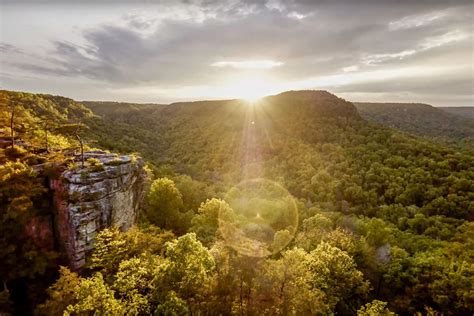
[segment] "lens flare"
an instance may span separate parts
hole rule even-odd
[[[277,183],[266,179],[253,179],[244,181],[229,190],[224,198],[231,208],[221,208],[219,215],[219,232],[227,244],[241,254],[251,257],[264,257],[280,252],[292,239],[297,229],[298,221],[298,213],[296,203],[293,197],[287,190]]]

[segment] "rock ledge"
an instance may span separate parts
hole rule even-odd
[[[50,186],[54,193],[54,204],[56,209],[55,224],[59,239],[60,246],[67,254],[71,269],[78,270],[84,265],[88,254],[93,248],[96,234],[104,228],[117,227],[123,231],[127,230],[134,224],[137,214],[138,206],[142,197],[145,175],[142,159],[132,156],[119,156],[99,151],[84,153],[85,159],[94,158],[100,161],[99,165],[86,164],[84,168],[69,169],[61,172],[57,178],[50,180]],[[80,157],[76,157],[77,162]]]

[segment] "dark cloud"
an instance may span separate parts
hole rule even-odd
[[[7,54],[8,53],[12,53],[16,54],[21,53],[19,54],[23,53],[23,50],[13,45],[12,45],[5,43],[0,43],[0,52],[3,53]]]

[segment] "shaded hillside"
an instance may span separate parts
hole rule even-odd
[[[457,142],[463,144],[473,144],[474,140],[474,121],[466,118],[461,118],[426,104],[406,103],[354,103],[361,115],[368,120],[375,122],[410,133],[450,143]]]
[[[437,107],[440,109],[451,114],[453,114],[463,118],[467,118],[474,119],[474,107]]]
[[[57,272],[58,264],[65,264],[59,244],[58,229],[53,228],[58,219],[48,179],[60,174],[58,170],[67,166],[76,166],[73,156],[69,154],[78,146],[76,137],[68,132],[68,128],[79,128],[80,124],[72,125],[94,115],[90,110],[74,100],[58,96],[7,91],[1,90],[0,96],[0,250],[0,314],[30,315],[37,304],[46,298],[46,288],[53,282]]]

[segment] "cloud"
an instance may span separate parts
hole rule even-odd
[[[5,43],[0,43],[0,52],[4,53],[19,54],[23,53],[23,50],[19,48],[9,44]]]
[[[343,71],[346,72],[353,72],[358,70],[359,68],[358,66],[354,65],[352,66],[350,66],[342,68]]]
[[[370,65],[382,63],[392,60],[396,59],[400,60],[414,55],[420,53],[436,48],[447,45],[467,39],[469,36],[468,34],[459,30],[455,30],[438,36],[434,36],[430,37],[424,39],[412,49],[403,50],[403,51],[394,53],[376,54],[367,56],[363,59],[363,63]]]
[[[291,11],[293,12],[290,12],[287,16],[291,18],[294,18],[300,20],[304,19],[310,16],[311,16],[311,12],[310,14],[305,14],[299,13],[295,11]]]
[[[17,9],[18,18],[9,15],[9,21],[16,21],[15,27],[2,20],[6,41],[0,45],[3,73],[40,76],[46,81],[56,82],[53,88],[59,93],[75,96],[75,90],[61,91],[61,83],[54,80],[57,76],[90,84],[89,94],[79,98],[93,98],[106,92],[96,89],[98,82],[110,87],[110,91],[132,89],[137,92],[143,87],[143,95],[147,94],[145,87],[155,87],[169,91],[182,87],[194,93],[204,84],[208,87],[231,84],[241,78],[269,74],[277,86],[285,87],[298,82],[318,83],[328,79],[338,89],[356,86],[353,81],[340,80],[342,75],[372,74],[398,67],[402,69],[413,68],[415,63],[424,70],[434,63],[448,68],[472,54],[472,45],[465,44],[472,41],[472,1],[405,0],[393,1],[363,0],[359,1],[319,0],[268,1],[238,0],[220,1],[214,0],[190,1],[167,1],[135,5],[125,2],[113,7],[103,0],[100,6],[87,1],[73,7],[66,1],[60,3],[53,1],[35,7],[33,26],[20,31],[22,11]],[[36,40],[34,21],[41,30],[68,28],[63,34],[51,32],[49,36],[42,36],[39,45],[27,45],[32,40]],[[452,81],[473,83],[473,78],[452,76]],[[390,82],[395,79],[380,77],[378,83]],[[51,11],[59,20],[46,19]],[[358,89],[370,90],[367,85],[357,84]],[[17,52],[28,52],[29,58],[19,56]],[[460,57],[453,58],[454,52],[461,52]],[[7,81],[18,85],[19,80]],[[437,78],[425,79],[434,82]]]
[[[426,14],[411,16],[403,17],[403,18],[389,23],[389,29],[394,30],[407,29],[419,27],[430,24],[435,21],[447,16],[447,12],[434,12]]]
[[[216,67],[230,67],[240,69],[270,69],[276,67],[281,66],[285,63],[271,60],[247,60],[243,61],[220,61],[212,63],[211,66]]]

